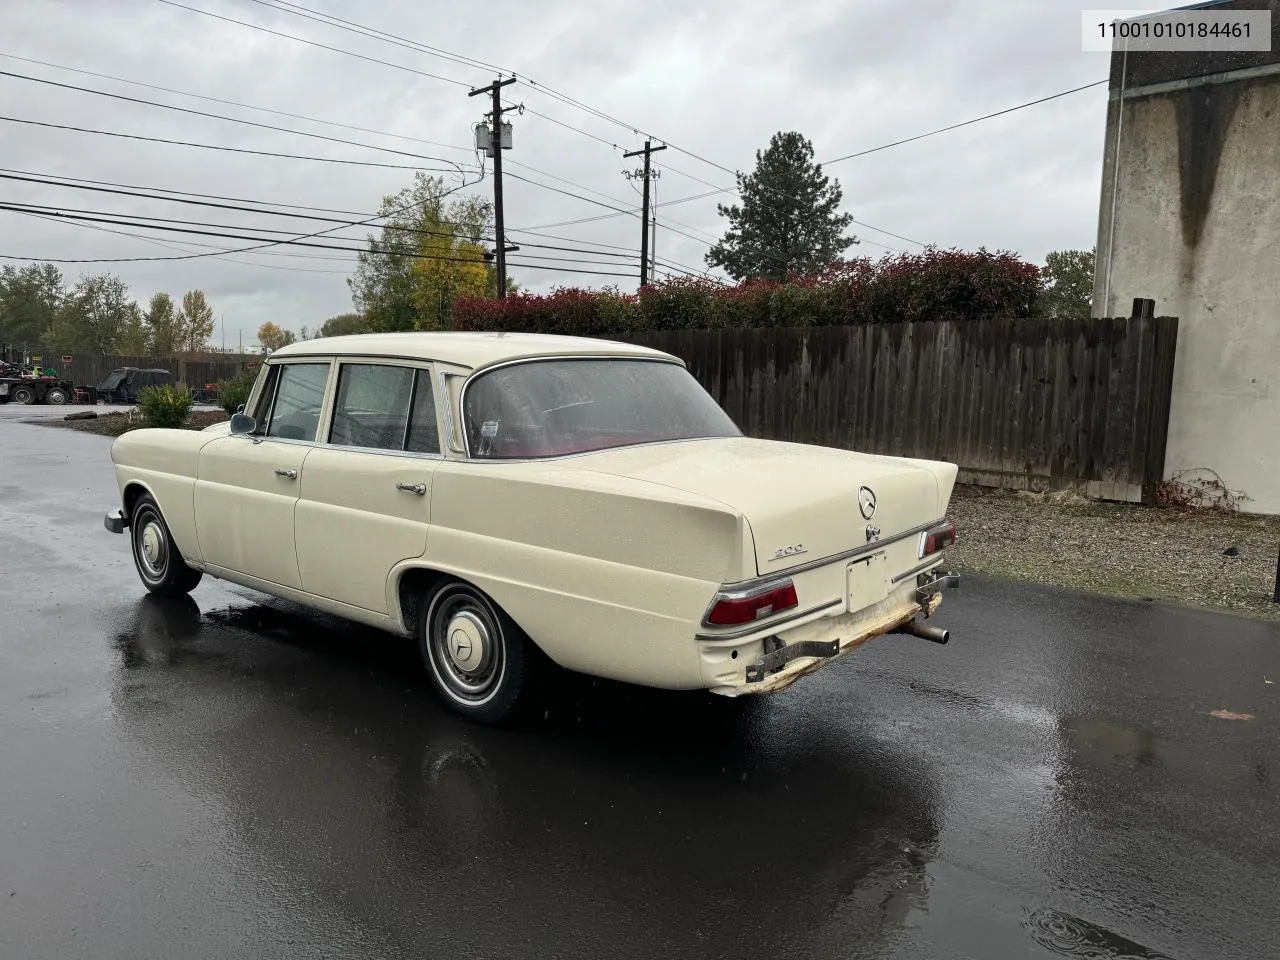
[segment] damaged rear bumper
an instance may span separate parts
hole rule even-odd
[[[881,609],[873,608],[814,621],[799,628],[764,638],[760,658],[744,667],[741,682],[711,686],[712,693],[733,697],[748,694],[770,693],[784,689],[799,679],[878,636],[893,633],[902,633],[945,644],[949,638],[948,632],[921,622],[933,614],[941,602],[941,589],[959,587],[960,576],[952,573],[922,574],[915,587],[914,601]],[[846,635],[830,637],[831,633]]]

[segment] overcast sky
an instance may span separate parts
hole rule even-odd
[[[828,160],[1105,78],[1107,55],[1080,52],[1080,3],[1063,0],[705,0],[698,4],[609,0],[463,3],[434,0],[300,0],[303,6],[519,73],[628,124],[626,128],[554,99],[524,81],[506,89],[507,98],[543,115],[514,116],[514,149],[504,154],[507,172],[616,207],[639,207],[639,193],[621,172],[637,165],[620,154],[642,145],[645,130],[671,146],[658,155],[659,255],[673,263],[702,268],[707,245],[721,230],[714,197],[668,206],[664,204],[734,182],[722,167],[747,170],[774,131],[797,129],[813,141],[818,160]],[[471,128],[485,108],[466,88],[490,82],[495,73],[316,23],[257,0],[175,0],[185,5],[454,80],[430,78],[148,0],[0,0],[0,70],[439,158],[475,171]],[[870,227],[945,247],[1011,249],[1038,263],[1049,250],[1094,245],[1106,98],[1105,85],[951,132],[830,166],[863,241],[850,255],[921,248]],[[372,214],[382,198],[410,182],[411,170],[256,156],[35,127],[0,120],[0,166],[10,170]],[[295,330],[351,309],[348,261],[301,256],[352,257],[285,247],[271,253],[172,261],[61,265],[70,281],[87,271],[119,273],[142,304],[156,291],[205,290],[232,346],[268,319]],[[8,117],[239,148],[380,163],[442,167],[440,162],[262,129],[0,76],[0,114]],[[50,258],[162,257],[209,250],[187,242],[235,246],[236,240],[152,233],[166,245],[0,210],[0,254]],[[312,232],[329,224],[181,205],[0,179],[0,202],[181,219]],[[505,180],[507,226],[534,227],[612,213],[604,207],[516,179]],[[613,277],[511,268],[527,290],[563,285],[635,287],[632,261],[525,247],[524,255],[602,259],[586,269],[629,274]],[[619,215],[544,231],[583,245],[639,246],[639,220]],[[70,72],[64,66],[377,131],[347,130]],[[344,229],[334,236],[362,238],[363,229]],[[516,233],[511,240],[562,244]],[[470,188],[489,195],[492,180]]]

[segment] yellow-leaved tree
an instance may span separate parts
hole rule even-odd
[[[384,221],[380,236],[369,236],[367,249],[359,254],[356,272],[348,282],[357,308],[368,330],[382,331],[450,329],[453,303],[461,296],[496,296],[496,270],[485,254],[491,243],[492,203],[476,195],[458,195],[443,178],[417,172],[413,185],[383,200],[381,211]],[[509,293],[517,287],[508,279]]]

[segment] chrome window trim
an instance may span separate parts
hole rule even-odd
[[[465,453],[465,448],[457,442],[452,405],[452,396],[449,386],[448,378],[451,376],[461,378],[465,381],[470,376],[437,369],[439,387],[443,400],[443,415],[447,449]]]
[[[818,614],[844,603],[844,599],[837,599],[797,612],[791,613],[775,618],[766,618],[743,627],[721,633],[697,633],[695,639],[701,641],[722,641],[737,640],[755,633],[772,631],[776,628],[815,614]]]
[[[579,354],[575,355],[547,355],[515,358],[487,365],[472,371],[465,379],[460,393],[458,413],[465,454],[468,462],[481,463],[512,463],[553,461],[607,451],[674,442],[704,439],[733,439],[720,437],[680,438],[673,440],[651,441],[566,454],[519,458],[478,458],[472,456],[466,426],[465,404],[467,391],[474,381],[495,370],[519,364],[550,361],[579,360],[614,360],[665,363],[681,367],[687,371],[687,365],[677,357],[615,354]]]
[[[888,538],[871,542],[863,546],[858,547],[766,575],[722,585],[721,590],[746,589],[755,584],[775,580],[780,577],[792,577],[800,573],[830,564],[877,552],[887,546],[913,536],[943,521],[935,520],[907,530]]]

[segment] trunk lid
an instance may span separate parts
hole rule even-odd
[[[595,453],[580,459],[581,468],[652,482],[713,499],[739,510],[748,520],[754,539],[758,574],[764,576],[869,544],[868,525],[876,527],[880,541],[941,518],[949,499],[957,467],[946,463],[877,456],[830,448],[746,438],[723,438],[633,447]]]

